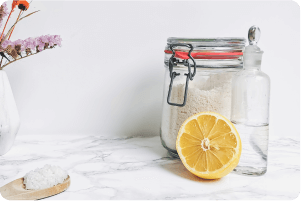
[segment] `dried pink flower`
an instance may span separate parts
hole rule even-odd
[[[13,46],[14,45],[12,41],[6,40],[1,44],[3,45],[1,45],[3,49],[8,48],[6,47],[10,45]]]
[[[6,2],[4,2],[0,7],[0,28],[2,26],[2,22],[5,16],[6,17],[9,13]]]
[[[52,48],[57,45],[61,46],[61,42],[62,40],[59,35],[44,35],[46,36],[42,36],[34,38],[31,37],[24,40],[19,39],[15,41],[5,40],[1,45],[1,51],[11,56],[16,60],[18,60],[22,54],[26,54],[28,56],[32,54],[40,52],[46,49]]]
[[[60,36],[58,35],[54,35],[54,41],[53,42],[59,46],[61,46],[61,42],[62,40]]]

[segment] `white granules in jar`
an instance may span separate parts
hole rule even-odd
[[[66,171],[57,166],[46,165],[42,168],[37,168],[36,170],[32,171],[31,171],[24,176],[24,180],[25,188],[28,190],[36,190],[49,188],[61,183],[65,182],[64,181],[68,176]]]
[[[202,75],[201,81],[197,80],[190,81],[186,104],[184,107],[165,105],[162,118],[161,132],[161,136],[166,146],[170,149],[176,150],[176,139],[180,128],[184,121],[189,117],[197,113],[207,111],[216,112],[230,119],[231,107],[231,93],[232,73],[228,72],[229,73],[221,73],[212,75],[208,75],[207,80],[204,75]],[[178,103],[182,103],[184,95],[185,88],[185,84],[181,84],[173,85],[171,96],[171,102]]]

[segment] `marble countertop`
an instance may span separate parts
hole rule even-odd
[[[257,177],[243,176],[232,173],[218,180],[203,180],[193,175],[185,169],[180,160],[170,157],[162,146],[159,137],[148,137],[110,138],[101,136],[67,135],[21,135],[16,138],[13,148],[5,155],[0,157],[0,187],[22,176],[31,170],[49,164],[58,165],[66,170],[71,178],[71,184],[68,190],[46,199],[77,199],[84,200],[91,199],[212,199],[216,200],[225,199],[293,199],[299,196],[300,188],[300,149],[299,140],[284,138],[269,142],[268,170],[265,175]]]

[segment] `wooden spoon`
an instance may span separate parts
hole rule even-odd
[[[70,185],[70,177],[68,176],[63,183],[57,185],[50,188],[39,190],[27,190],[25,189],[25,185],[23,184],[24,178],[21,178],[13,181],[7,184],[0,188],[0,192],[3,198],[7,199],[8,200],[34,200],[43,198],[58,194],[66,190]]]

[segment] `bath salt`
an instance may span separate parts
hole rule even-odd
[[[179,129],[185,120],[189,117],[197,113],[207,111],[216,112],[230,119],[231,107],[232,73],[222,73],[209,76],[206,80],[198,81],[192,81],[189,83],[189,87],[186,104],[184,107],[180,107],[167,105],[162,109],[166,110],[163,112],[164,116],[162,117],[161,134],[163,140],[167,147],[171,149],[176,150],[176,141]],[[171,102],[179,103],[183,102],[185,88],[185,84],[181,83],[177,84],[175,83],[172,89],[171,98]]]
[[[64,181],[68,176],[67,172],[59,167],[57,166],[52,166],[47,164],[42,168],[38,168],[34,170],[29,172],[24,176],[24,180],[25,188],[28,190],[36,190],[49,188],[61,183],[65,182]]]

